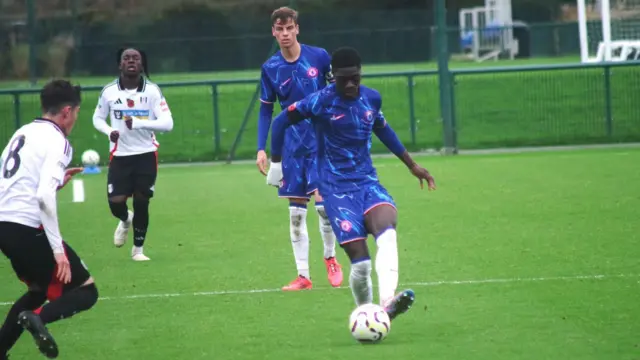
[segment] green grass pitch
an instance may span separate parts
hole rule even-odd
[[[520,146],[605,143],[627,141],[640,141],[640,109],[636,103],[636,89],[640,87],[639,67],[625,67],[612,70],[610,92],[612,125],[610,134],[607,128],[606,88],[602,69],[586,69],[507,73],[499,74],[467,74],[456,77],[454,101],[458,144],[461,149]],[[172,110],[176,125],[171,133],[157,134],[160,143],[161,161],[173,162],[225,160],[240,129],[257,84],[219,85],[218,105],[220,136],[219,153],[214,152],[214,117],[211,86],[164,87],[163,91]],[[414,105],[416,125],[414,142],[412,137],[408,81],[407,77],[364,78],[364,84],[375,88],[382,93],[384,113],[404,143],[413,150],[442,147],[443,137],[437,75],[421,75],[413,78]],[[86,149],[96,149],[105,160],[108,154],[108,139],[94,129],[91,119],[100,91],[86,91],[80,119],[71,136],[75,151],[75,161],[79,162],[80,154]],[[259,73],[253,71],[227,73],[159,75],[152,78],[155,82],[229,79],[258,79]],[[254,158],[256,150],[257,122],[259,105],[255,105],[236,153],[237,158]],[[451,68],[542,64],[547,63],[578,62],[572,58],[535,59],[481,63],[452,63]],[[0,111],[7,120],[0,125],[0,140],[4,141],[15,131],[13,98],[0,94]],[[392,72],[435,69],[433,63],[365,67],[364,73]],[[22,95],[20,109],[22,122],[27,122],[39,114],[38,95]],[[104,85],[114,78],[82,78],[73,80],[83,85]],[[383,148],[376,141],[374,151],[379,151]],[[280,110],[276,105],[275,115]]]
[[[400,281],[403,287],[411,287],[417,292],[415,307],[394,322],[389,337],[380,345],[362,346],[351,339],[346,322],[354,304],[349,289],[330,289],[322,262],[322,247],[317,228],[317,216],[311,211],[308,220],[311,243],[311,271],[315,290],[288,294],[276,290],[296,276],[289,237],[287,206],[264,181],[253,165],[161,167],[151,210],[151,222],[146,251],[153,261],[136,264],[129,259],[131,240],[120,250],[111,245],[115,223],[106,204],[106,174],[83,176],[87,198],[85,203],[72,203],[70,187],[59,192],[59,212],[63,237],[78,251],[94,275],[103,299],[90,311],[50,326],[61,348],[61,359],[230,359],[431,359],[526,360],[554,359],[579,360],[604,359],[637,360],[640,355],[640,305],[638,301],[640,273],[640,192],[636,184],[640,183],[640,148],[446,157],[419,157],[419,161],[434,173],[439,189],[434,192],[420,191],[418,183],[396,159],[375,159],[382,180],[399,206]],[[0,261],[0,314],[9,310],[8,304],[25,290],[11,272],[7,260]],[[17,359],[40,359],[30,337],[23,336],[12,355]],[[338,250],[347,275],[349,267],[344,254]]]

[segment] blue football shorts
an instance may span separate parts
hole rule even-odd
[[[330,219],[333,230],[340,245],[355,241],[366,239],[368,234],[365,224],[365,217],[367,213],[378,206],[387,205],[396,207],[394,200],[384,187],[378,182],[371,185],[367,185],[355,191],[323,195],[325,211]]]

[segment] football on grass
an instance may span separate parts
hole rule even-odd
[[[391,322],[389,317],[385,310],[380,306],[375,304],[366,304],[358,307],[351,313],[349,323],[351,334],[359,343],[374,344],[380,342],[387,336],[390,330]]]

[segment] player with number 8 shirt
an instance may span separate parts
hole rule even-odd
[[[77,120],[80,102],[80,89],[63,80],[55,80],[45,85],[40,94],[43,115],[17,130],[2,153],[0,163],[0,250],[8,258],[17,277],[28,286],[28,290],[12,306],[0,331],[0,360],[8,359],[8,353],[25,329],[32,334],[40,351],[49,358],[58,357],[58,346],[45,325],[64,319],[91,308],[97,302],[98,292],[93,280],[84,264],[72,248],[63,240],[59,230],[56,199],[56,191],[62,188],[81,168],[66,169],[72,158],[73,150],[67,138]]]

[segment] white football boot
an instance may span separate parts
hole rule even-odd
[[[132,249],[131,255],[133,260],[136,261],[147,261],[151,260],[150,258],[144,255],[142,246],[139,248],[134,246]]]
[[[125,243],[127,239],[129,233],[129,229],[131,228],[133,217],[133,212],[129,210],[128,213],[128,218],[126,222],[120,221],[115,231],[114,236],[114,245],[117,247],[122,247]]]

